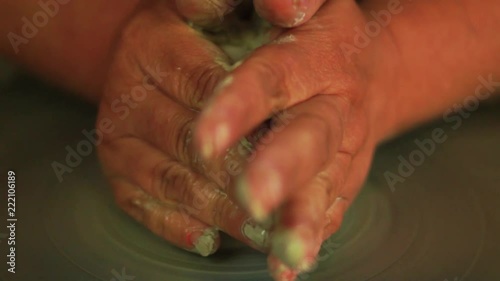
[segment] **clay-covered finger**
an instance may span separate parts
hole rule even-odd
[[[298,105],[285,112],[294,116],[288,125],[284,124],[271,125],[271,127],[256,147],[255,159],[250,162],[243,175],[239,178],[237,186],[238,197],[242,205],[247,208],[256,220],[264,220],[268,214],[285,202],[291,196],[314,179],[334,157],[343,139],[344,117],[348,111],[348,107],[343,99],[332,96],[319,95],[304,103]]]
[[[351,162],[348,171],[343,172],[345,175],[345,180],[340,188],[330,195],[330,205],[327,211],[327,218],[325,221],[325,226],[324,239],[326,239],[339,229],[345,213],[352,203],[354,199],[358,194],[362,186],[366,179],[372,159],[373,147],[368,142],[355,154],[351,156],[340,154],[337,155],[337,161],[346,163]]]
[[[222,81],[198,121],[195,136],[195,144],[207,159],[221,153],[268,118],[278,112],[302,102],[318,94],[333,95],[340,95],[354,103],[361,98],[364,92],[363,86],[366,73],[361,72],[359,64],[348,62],[339,46],[343,42],[351,42],[352,32],[345,32],[345,22],[352,22],[348,13],[357,9],[354,1],[327,1],[318,14],[323,16],[296,28],[285,31],[273,37],[273,41],[257,49]],[[333,20],[327,14],[339,15]],[[345,37],[336,35],[345,33]]]
[[[326,0],[254,0],[255,8],[260,15],[267,20],[275,25],[286,27],[294,27],[302,24],[308,21],[316,12]]]
[[[234,178],[242,173],[243,169],[243,163],[246,163],[251,151],[250,144],[243,139],[237,146],[226,151],[226,153],[216,158],[206,160],[201,157],[199,153],[192,144],[192,135],[193,125],[196,113],[176,103],[168,97],[160,94],[150,96],[136,107],[132,113],[136,119],[133,124],[126,122],[119,122],[120,129],[129,131],[139,138],[147,140],[154,146],[173,159],[183,164],[204,175],[211,181],[215,182],[221,190],[227,191],[228,187],[234,184]]]
[[[289,38],[290,42],[279,44],[269,44],[257,50],[219,84],[216,92],[198,120],[195,136],[195,141],[197,146],[207,159],[221,153],[272,115],[306,100],[319,93],[330,94],[334,93],[348,96],[350,89],[348,85],[351,78],[346,75],[340,74],[336,66],[325,66],[323,61],[319,62],[317,58],[319,53],[327,50],[322,47],[313,54],[309,53],[296,41],[307,40],[305,34],[301,34]],[[323,55],[331,57],[331,50]]]
[[[115,196],[116,202],[126,213],[145,226],[154,233],[178,247],[198,254],[202,256],[208,256],[216,252],[220,244],[220,239],[218,231],[214,228],[196,219],[188,214],[180,204],[170,201],[160,201],[148,195],[138,187],[121,178],[114,178],[110,180]]]
[[[272,237],[272,248],[271,253],[282,261],[286,265],[291,268],[301,272],[309,270],[314,264],[321,245],[323,241],[324,222],[328,201],[327,191],[330,187],[331,182],[329,178],[317,177],[307,185],[297,191],[290,198],[281,208],[276,228],[273,232]]]
[[[267,259],[269,272],[275,281],[294,281],[297,277],[300,271],[292,269],[289,267],[278,258],[272,254],[270,254]]]
[[[326,215],[324,223],[324,232],[323,239],[325,240],[339,229],[342,223],[344,215],[348,207],[358,192],[355,190],[349,190],[345,189],[345,184],[348,177],[351,172],[352,164],[352,155],[342,152],[340,152],[335,155],[335,159],[330,164],[328,168],[319,175],[330,178],[331,186],[328,192],[329,204],[326,211]]]
[[[104,163],[108,163],[106,168],[110,177],[120,176],[129,178],[134,184],[140,187],[151,196],[161,201],[173,201],[184,205],[188,214],[209,225],[214,226],[246,244],[264,252],[268,244],[268,230],[251,220],[246,212],[231,200],[224,192],[217,188],[216,184],[207,180],[204,176],[194,172],[168,157],[142,140],[132,137],[125,137],[106,144],[106,148],[101,150],[100,155]]]

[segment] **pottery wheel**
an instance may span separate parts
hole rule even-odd
[[[347,214],[341,230],[324,244],[318,267],[313,273],[301,276],[299,280],[326,281],[407,280],[411,281],[500,280],[500,186],[500,147],[500,117],[497,103],[472,114],[459,129],[454,130],[444,122],[437,122],[384,145],[378,151],[365,187]],[[265,256],[225,236],[220,251],[209,258],[203,258],[171,246],[132,220],[117,208],[101,173],[94,152],[59,183],[51,167],[53,161],[63,162],[66,155],[65,146],[74,146],[83,139],[81,130],[92,130],[96,113],[94,108],[58,94],[55,90],[24,76],[15,76],[3,87],[5,94],[0,97],[0,119],[9,121],[2,124],[0,147],[1,170],[15,169],[17,173],[18,243],[18,273],[13,276],[2,270],[0,277],[4,280],[66,280],[79,281],[92,280],[115,281],[172,280],[176,281],[193,280],[272,280],[267,276]],[[416,149],[415,139],[430,138],[433,128],[443,128],[448,137],[411,175],[391,189],[384,175],[388,171],[396,172],[400,163],[399,156],[406,157]],[[1,263],[5,265],[6,244],[0,235]],[[0,220],[5,222],[5,215],[3,211]]]

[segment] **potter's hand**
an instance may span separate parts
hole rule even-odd
[[[309,20],[326,0],[253,0],[256,11],[264,18],[275,25],[285,27],[292,27],[301,25]],[[220,23],[226,14],[230,13],[239,5],[246,5],[250,0],[212,0],[208,1],[190,0],[176,0],[179,11],[188,19],[200,25],[210,25]]]
[[[104,95],[101,102],[97,127],[105,135],[103,144],[98,149],[106,174],[113,188],[116,199],[121,208],[152,231],[178,246],[205,255],[213,253],[219,245],[218,229],[262,251],[265,241],[265,232],[250,221],[248,214],[231,201],[224,190],[230,178],[218,172],[226,162],[236,163],[240,155],[234,154],[220,161],[204,164],[191,148],[191,125],[204,101],[225,72],[215,61],[223,61],[225,57],[218,48],[202,38],[176,15],[174,5],[165,1],[159,1],[150,7],[146,7],[136,14],[125,29],[114,60]]]
[[[379,112],[385,101],[384,93],[374,89],[381,86],[371,78],[378,68],[380,62],[389,62],[378,46],[386,37],[381,35],[362,50],[360,55],[346,53],[344,48],[348,44],[352,45],[356,26],[363,27],[366,21],[354,0],[328,1],[314,18],[302,26],[286,31],[275,41],[257,50],[229,75],[216,93],[200,117],[195,134],[196,145],[207,159],[219,154],[276,112],[283,112],[273,119],[269,130],[256,146],[255,155],[240,178],[237,188],[241,202],[257,220],[263,220],[276,210],[280,216],[272,241],[272,253],[270,264],[274,274],[280,280],[293,275],[278,259],[290,267],[304,271],[313,264],[322,241],[338,229],[345,211],[358,192],[368,171],[375,145],[378,140]],[[273,124],[279,124],[280,115],[292,120],[285,126],[278,125],[273,129]]]

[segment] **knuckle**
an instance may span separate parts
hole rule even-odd
[[[317,181],[318,186],[323,188],[327,191],[331,190],[335,183],[333,182],[332,178],[329,173],[325,172],[322,172],[318,174],[316,178],[316,183]]]
[[[178,195],[179,186],[183,186],[187,182],[190,180],[182,173],[181,173],[179,165],[173,161],[169,160],[165,160],[160,162],[153,168],[151,178],[152,184],[151,182],[150,192],[156,197],[163,199],[175,199]]]
[[[210,13],[212,17],[219,17],[221,20],[224,15],[226,11],[227,7],[225,5],[225,1],[223,0],[207,0],[207,2],[209,5]]]
[[[185,204],[192,207],[196,207],[197,194],[193,192],[194,186],[192,179],[186,175],[176,175],[172,180],[173,184],[171,188],[177,190],[177,194],[171,197],[176,200]]]
[[[187,188],[186,192],[190,194],[185,195],[185,200],[191,200],[185,202],[190,202],[190,203],[197,211],[201,211],[207,208],[210,200],[211,200],[211,196],[209,191],[210,190],[205,187],[207,187],[205,182],[205,186],[201,181],[196,181],[191,185]]]
[[[262,85],[264,90],[268,89],[272,89],[272,91],[265,91],[269,96],[269,100],[272,104],[276,104],[279,110],[285,106],[291,98],[291,94],[297,95],[303,89],[298,89],[289,84],[289,81],[301,81],[292,77],[287,77],[294,74],[288,70],[291,69],[296,69],[293,65],[291,59],[284,58],[278,63],[273,63],[268,60],[260,59],[256,61],[255,68],[257,72],[262,77],[261,81],[270,81],[268,77],[273,77],[272,82],[275,85]],[[293,92],[289,90],[293,88]]]
[[[193,155],[191,147],[192,147],[192,132],[194,124],[194,120],[191,118],[179,117],[178,123],[178,129],[174,135],[173,140],[174,144],[174,152],[176,157],[183,163],[191,163],[193,160]]]
[[[192,132],[194,124],[194,119],[193,117],[182,112],[171,112],[174,110],[167,111],[162,107],[152,107],[147,115],[141,118],[146,118],[147,128],[139,128],[139,130],[144,130],[146,135],[150,136],[157,144],[167,144],[166,151],[173,157],[183,163],[190,163],[194,155],[191,144],[192,142]],[[165,120],[167,120],[167,123],[165,127]]]
[[[202,187],[203,179],[198,175],[190,172],[174,161],[164,161],[156,166],[153,172],[153,182],[152,187],[154,194],[163,199],[173,200],[183,204],[192,211],[199,211],[207,206],[209,197],[206,193],[206,189]]]
[[[187,81],[179,81],[181,84],[179,88],[182,89],[185,95],[181,95],[186,99],[185,102],[190,106],[196,109],[201,109],[202,107],[211,96],[217,84],[221,80],[223,73],[216,66],[208,67],[206,66],[211,64],[204,63],[200,63],[199,66],[194,69],[189,73],[187,77]]]

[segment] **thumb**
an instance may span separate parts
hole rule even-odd
[[[289,28],[298,26],[306,22],[314,16],[314,15],[327,0],[254,0],[255,8],[258,13],[264,18],[273,24],[279,26]]]
[[[179,13],[188,19],[198,25],[205,26],[215,25],[222,22],[225,16],[233,11],[237,6],[243,2],[243,0],[206,0],[202,1],[198,0],[176,0],[177,7],[179,11]]]

